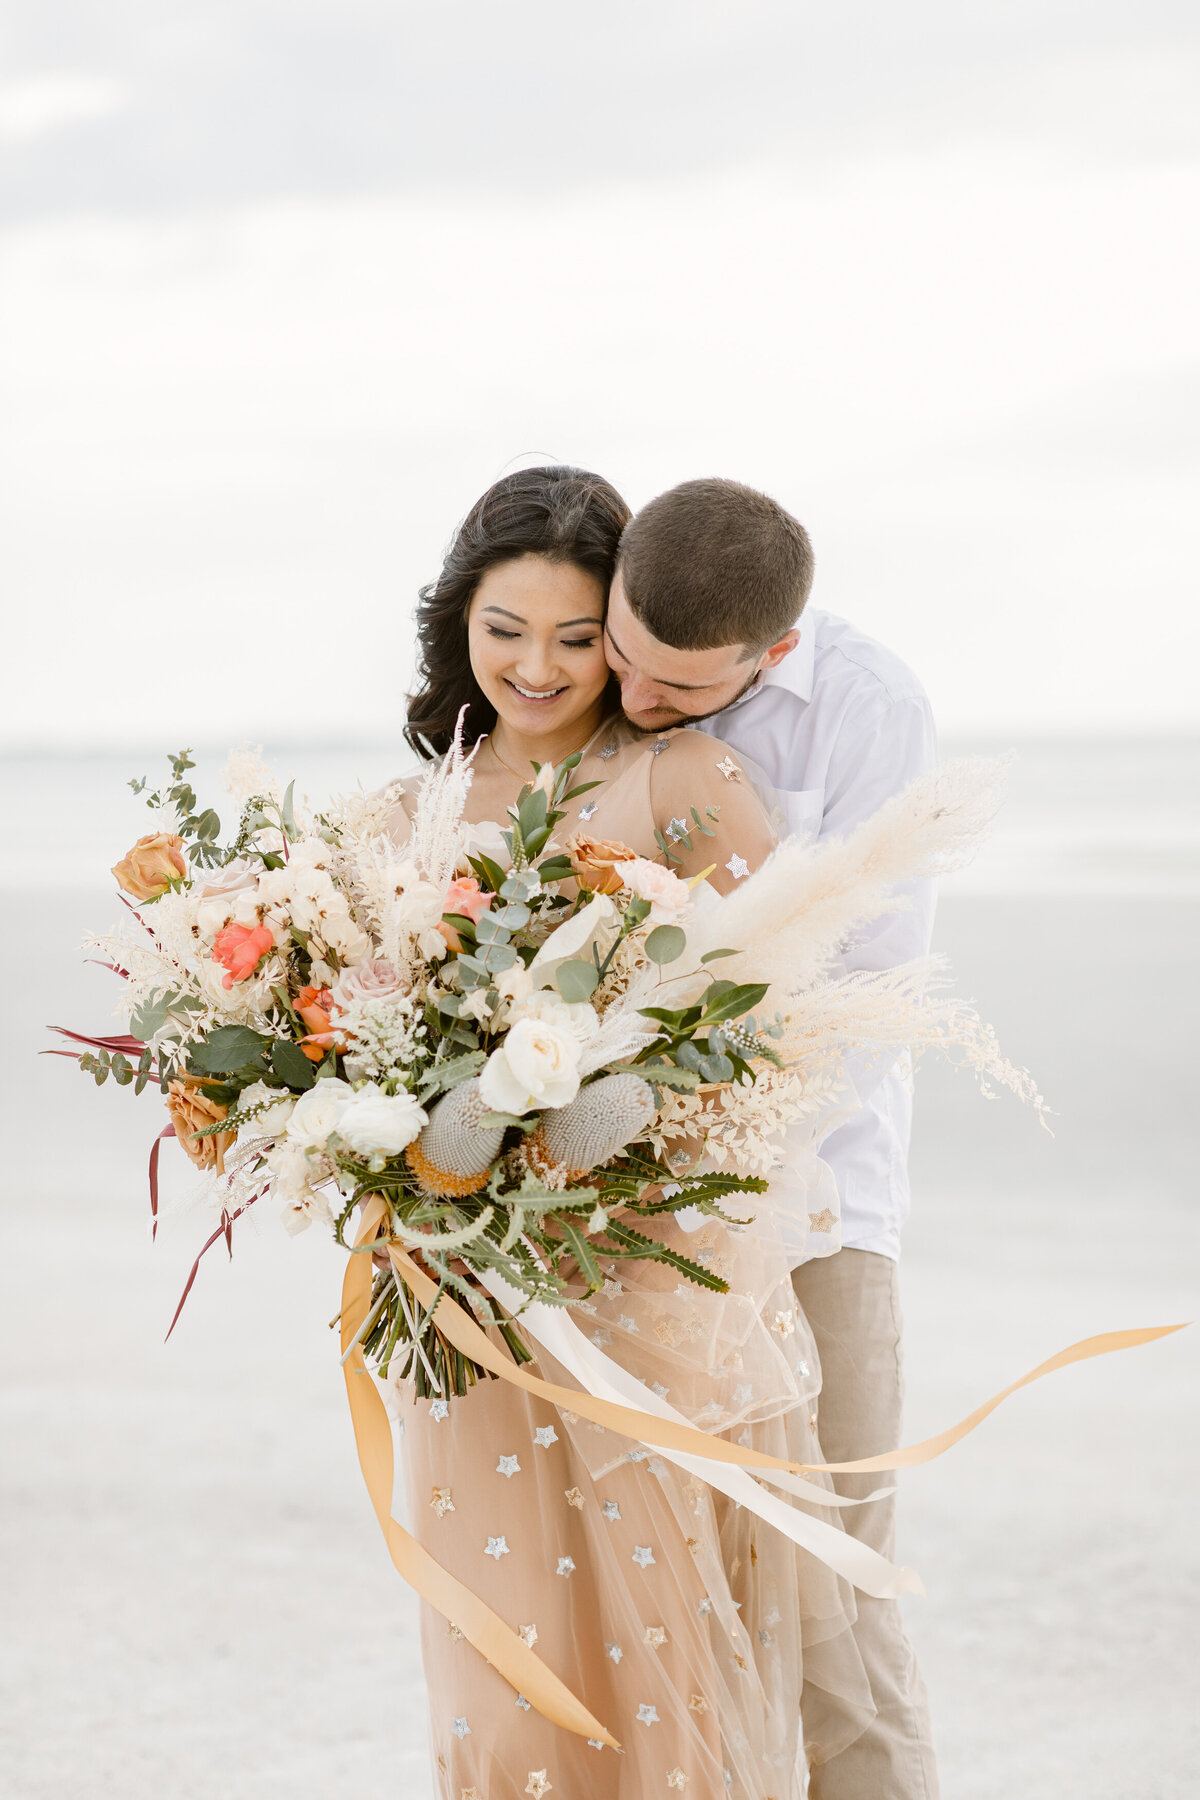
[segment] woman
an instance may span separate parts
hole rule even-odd
[[[856,1705],[860,1730],[873,1709],[849,1628],[854,1602],[847,1586],[773,1530],[659,1457],[495,1380],[450,1404],[401,1399],[411,1527],[432,1554],[504,1616],[623,1743],[622,1754],[581,1740],[540,1717],[438,1616],[423,1608],[423,1640],[439,1796],[444,1800],[513,1800],[526,1795],[629,1800],[674,1791],[762,1800],[795,1796],[800,1682],[831,1687]],[[499,825],[534,766],[580,752],[579,783],[595,782],[560,830],[598,841],[591,853],[603,863],[607,839],[726,891],[759,864],[776,841],[770,817],[745,768],[718,740],[683,730],[646,740],[625,724],[615,703],[601,640],[607,592],[628,508],[608,482],[569,468],[511,474],[491,488],[468,514],[418,612],[423,684],[411,703],[406,736],[425,757],[444,752],[463,708],[465,741],[478,744],[467,816],[494,855]],[[728,1295],[708,1294],[653,1263],[622,1264],[578,1315],[590,1339],[699,1425],[789,1460],[821,1461],[812,1426],[818,1362],[765,1208],[753,1231],[740,1234],[708,1221],[691,1234],[673,1220],[662,1229],[728,1279]],[[406,784],[391,823],[398,839],[407,831]],[[824,1760],[845,1744],[805,1745],[809,1760]],[[542,1352],[539,1372],[571,1385]]]

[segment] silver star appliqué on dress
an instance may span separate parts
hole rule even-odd
[[[461,1741],[472,1732],[466,1716],[453,1717],[451,1729],[454,1735]]]
[[[749,872],[749,866],[746,860],[735,852],[724,866],[734,876],[735,880],[745,877]]]
[[[726,780],[738,780],[742,772],[739,766],[735,763],[730,755],[727,756],[715,766]]]
[[[519,1628],[518,1634],[525,1645],[531,1648],[538,1640],[538,1632],[535,1624],[531,1623]]]
[[[636,1546],[631,1558],[644,1570],[647,1566],[656,1563],[651,1546]]]
[[[515,1702],[516,1707],[522,1710],[531,1710],[531,1704],[523,1694],[517,1694]]]
[[[656,1708],[653,1704],[643,1703],[638,1707],[637,1716],[638,1720],[648,1726],[660,1720]]]
[[[556,1572],[560,1576],[569,1577],[574,1571],[576,1566],[572,1557],[567,1555],[558,1558]]]
[[[613,1643],[606,1643],[605,1648],[607,1657],[615,1663],[613,1664],[619,1664],[623,1656],[623,1649],[619,1644]]]
[[[598,757],[600,760],[607,761],[618,753],[618,746],[614,743],[608,743],[599,750]]]
[[[645,1641],[647,1645],[653,1648],[660,1648],[668,1641],[665,1629],[660,1626],[652,1626],[646,1628]]]
[[[447,1401],[443,1399],[436,1399],[431,1403],[429,1417],[436,1423],[448,1418],[449,1408]]]
[[[690,1777],[677,1765],[673,1770],[668,1771],[666,1779],[668,1788],[683,1791]]]
[[[662,754],[670,747],[669,740],[665,739],[660,739],[650,746],[650,753],[655,756]]]
[[[579,809],[578,817],[582,821],[588,823],[598,810],[598,804],[595,802],[589,802]]]
[[[682,841],[688,834],[687,822],[681,818],[672,818],[668,823],[665,834],[670,841],[675,842]]]
[[[501,1455],[495,1471],[510,1479],[517,1473],[521,1472],[518,1457],[514,1455]]]
[[[621,1514],[619,1506],[617,1502],[611,1500],[605,1502],[602,1508],[603,1516],[610,1522],[618,1522],[621,1518]]]
[[[534,1437],[535,1443],[540,1447],[549,1447],[558,1441],[557,1434],[553,1426],[544,1426],[535,1430]]]
[[[439,1517],[444,1517],[446,1513],[453,1512],[455,1508],[452,1496],[452,1490],[448,1487],[441,1487],[435,1486],[432,1490],[432,1496],[429,1503]]]
[[[484,1554],[488,1555],[498,1562],[501,1556],[511,1553],[505,1535],[499,1536],[489,1536]]]

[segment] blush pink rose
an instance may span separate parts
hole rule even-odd
[[[387,960],[376,960],[361,963],[340,972],[332,990],[332,1003],[337,1010],[344,1011],[356,1002],[385,999],[404,991],[404,983],[395,968]]]
[[[275,946],[272,932],[262,925],[250,926],[232,924],[224,928],[214,939],[213,959],[224,966],[227,971],[222,984],[229,991],[235,983],[249,978],[254,972],[263,956]]]
[[[444,914],[456,914],[467,917],[475,924],[490,907],[494,896],[481,888],[477,879],[473,877],[458,877],[450,883],[443,898],[442,909]],[[452,950],[457,951],[462,947],[460,938],[453,925],[444,919],[437,927]]]
[[[617,871],[624,887],[640,898],[651,903],[650,922],[654,924],[675,923],[688,907],[691,897],[688,885],[672,871],[645,858],[635,857],[619,863]]]

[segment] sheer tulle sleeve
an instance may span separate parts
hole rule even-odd
[[[727,892],[762,863],[779,840],[762,787],[762,776],[721,741],[687,728],[658,741],[666,747],[654,753],[650,790],[656,830],[665,839],[675,871],[687,880],[708,870],[707,879],[721,893]]]

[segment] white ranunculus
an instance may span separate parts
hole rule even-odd
[[[242,1091],[238,1099],[239,1111],[262,1105],[263,1109],[238,1129],[248,1137],[275,1137],[282,1134],[290,1118],[295,1102],[292,1094],[269,1086],[264,1082],[257,1082]]]
[[[678,923],[690,908],[691,894],[688,885],[671,870],[640,856],[621,862],[619,870],[623,886],[639,897],[652,903],[648,921],[653,925]]]
[[[276,1145],[267,1155],[266,1161],[272,1177],[272,1191],[277,1198],[290,1201],[307,1197],[311,1192],[309,1178],[312,1171],[306,1152],[300,1145],[285,1141]]]
[[[480,1093],[490,1109],[520,1115],[536,1109],[560,1107],[575,1097],[580,1085],[579,1067],[581,1048],[577,1035],[561,1026],[535,1019],[524,1019],[514,1025],[489,1058],[480,1075]]]
[[[280,1214],[281,1222],[290,1235],[296,1235],[316,1222],[333,1226],[333,1211],[325,1195],[310,1189],[286,1200]]]
[[[365,1156],[379,1155],[396,1156],[411,1143],[428,1120],[428,1116],[411,1094],[387,1095],[372,1083],[357,1090],[342,1112],[337,1125],[337,1133],[343,1145],[354,1154]]]
[[[318,934],[326,946],[334,950],[343,964],[349,966],[361,964],[370,958],[373,947],[370,937],[354,922],[347,908],[332,911],[324,917],[318,929]]]
[[[299,1097],[287,1125],[287,1135],[290,1142],[303,1149],[319,1149],[324,1147],[330,1135],[339,1129],[341,1115],[355,1094],[348,1083],[336,1077],[327,1076],[317,1080],[314,1086]]]

